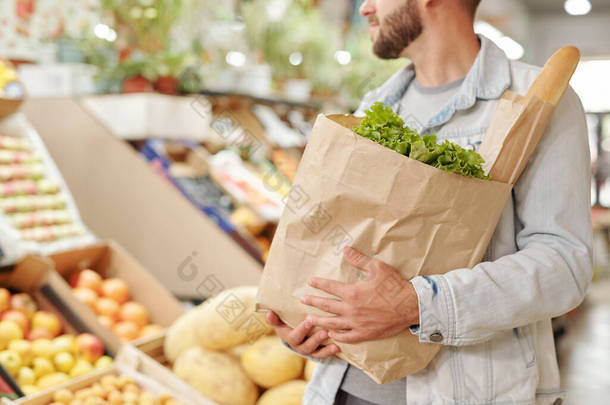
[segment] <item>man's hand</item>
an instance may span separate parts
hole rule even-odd
[[[293,329],[281,321],[279,317],[273,311],[268,311],[266,318],[267,322],[274,328],[278,336],[294,350],[301,355],[322,359],[333,356],[340,351],[339,346],[332,344],[321,347],[320,346],[328,337],[328,332],[325,330],[316,331],[310,338],[308,335],[313,327],[312,323],[306,320]]]
[[[309,279],[309,285],[333,295],[341,299],[327,298],[307,295],[300,299],[303,303],[336,315],[337,316],[318,316],[310,315],[305,319],[314,325],[329,331],[329,337],[339,342],[354,343],[397,335],[412,325],[419,324],[419,312],[417,295],[411,283],[403,278],[396,269],[376,259],[367,256],[348,246],[344,252],[344,257],[348,263],[367,274],[366,280],[351,284],[320,278]]]

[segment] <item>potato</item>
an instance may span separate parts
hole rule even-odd
[[[307,383],[305,380],[292,380],[267,390],[260,398],[256,405],[301,405]]]
[[[317,364],[316,362],[310,359],[306,359],[304,373],[304,379],[307,381],[311,381],[314,370]]]
[[[254,405],[258,396],[258,387],[249,379],[241,368],[238,361],[229,354],[207,350],[201,347],[192,347],[179,355],[174,364],[173,369],[174,373],[191,385],[205,396],[221,404],[242,405]]]
[[[191,310],[176,320],[167,330],[164,342],[164,353],[166,358],[173,363],[180,354],[185,350],[198,344],[196,333],[195,319],[195,310]]]
[[[241,363],[247,375],[258,385],[265,388],[270,388],[290,380],[296,379],[302,376],[305,359],[288,350],[281,342],[279,338],[275,336],[263,336],[253,344],[242,354]]]
[[[226,351],[226,352],[234,357],[239,360],[244,352],[251,346],[251,343],[246,343],[231,348]]]
[[[165,354],[169,361],[174,361],[182,351],[194,346],[199,346],[212,350],[226,350],[231,348],[256,339],[272,330],[271,326],[266,323],[263,313],[254,313],[257,287],[251,286],[246,286],[226,290],[213,297],[180,318],[168,329],[164,344]]]

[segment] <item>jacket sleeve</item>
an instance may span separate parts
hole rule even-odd
[[[549,124],[528,165],[515,185],[513,192],[517,252],[503,256],[492,262],[482,262],[471,269],[461,268],[444,274],[413,278],[411,282],[415,287],[419,300],[420,326],[410,329],[424,342],[433,342],[454,346],[475,344],[488,340],[497,332],[507,330],[564,314],[575,307],[582,301],[592,277],[592,233],[590,217],[590,156],[584,111],[579,99],[572,89],[568,89],[557,107]]]

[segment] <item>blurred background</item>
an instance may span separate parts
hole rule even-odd
[[[197,302],[212,293],[201,286],[212,276],[224,288],[258,281],[279,217],[315,117],[320,113],[353,112],[365,92],[379,86],[408,60],[382,61],[373,55],[366,22],[357,12],[362,0],[5,0],[0,5],[0,134],[31,137],[53,159],[53,169],[46,175],[58,183],[57,189],[36,189],[33,193],[65,193],[68,213],[39,223],[13,217],[8,208],[0,218],[7,231],[0,239],[0,262],[8,265],[28,253],[47,254],[87,244],[92,240],[114,238],[130,252],[179,299]],[[608,232],[610,221],[610,0],[482,0],[474,28],[498,44],[511,59],[541,65],[559,46],[576,45],[583,57],[571,83],[586,109],[592,161],[591,180],[592,219],[595,231],[595,280],[583,305],[553,322],[564,384],[574,404],[603,404],[610,395],[610,263]],[[201,273],[195,283],[182,276],[179,264],[192,259]],[[2,188],[0,202],[12,195]]]

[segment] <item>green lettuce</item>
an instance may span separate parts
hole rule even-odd
[[[376,102],[365,112],[366,116],[362,120],[359,126],[352,128],[354,132],[408,157],[448,172],[481,179],[491,179],[484,172],[482,166],[484,160],[477,152],[465,149],[447,140],[441,143],[436,143],[436,135],[428,135],[420,136],[416,131],[409,128],[400,117],[389,107],[380,102]]]

